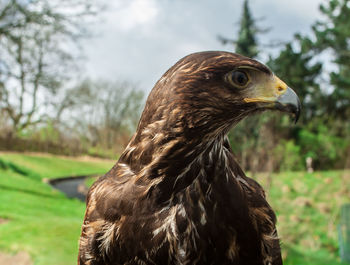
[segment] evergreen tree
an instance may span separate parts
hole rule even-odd
[[[320,21],[315,24],[313,28],[316,37],[316,41],[314,44],[320,51],[327,50],[331,50],[334,57],[334,62],[337,66],[337,70],[330,73],[330,82],[334,90],[329,95],[326,102],[327,112],[338,119],[340,118],[345,121],[349,121],[350,111],[350,32],[350,0],[332,0],[325,4],[320,6],[320,10],[326,17],[325,21]]]
[[[243,9],[242,15],[240,21],[240,28],[238,34],[238,38],[232,39],[224,37],[219,36],[219,41],[221,41],[224,45],[228,43],[233,45],[236,53],[238,53],[251,58],[255,58],[258,54],[258,44],[256,38],[256,34],[261,31],[256,27],[254,19],[250,11],[248,0],[244,0]]]
[[[297,125],[291,128],[289,123],[284,122],[287,117],[279,115],[276,119],[274,125],[278,129],[274,130],[279,134],[278,139],[280,140],[279,153],[284,154],[284,159],[279,162],[283,169],[283,163],[293,157],[297,159],[295,162],[305,166],[306,157],[311,157],[313,160],[313,165],[319,168],[321,160],[320,155],[320,150],[327,150],[323,145],[318,142],[320,134],[318,133],[320,121],[323,119],[322,96],[317,79],[321,72],[322,66],[320,63],[313,63],[314,53],[309,44],[310,40],[297,35],[295,40],[291,43],[286,44],[277,57],[270,60],[268,64],[270,68],[290,86],[296,91],[300,99],[302,107],[301,117]],[[288,145],[294,145],[293,149],[288,150]],[[294,168],[289,166],[289,170]],[[309,140],[305,141],[306,137]],[[314,144],[310,145],[311,141]]]
[[[242,16],[240,22],[240,28],[239,32],[238,39],[236,43],[235,51],[240,54],[253,58],[257,56],[258,54],[257,42],[256,38],[256,34],[258,30],[255,25],[255,21],[252,16],[248,5],[248,0],[245,0],[243,6],[243,11]]]
[[[303,41],[300,36],[294,45],[299,47],[299,51],[296,50],[291,43],[286,44],[277,57],[269,60],[268,66],[291,87],[296,91],[301,101],[303,108],[300,119],[302,123],[307,123],[314,117],[323,113],[321,109],[320,110],[322,98],[319,84],[316,81],[321,72],[322,66],[320,63],[312,63],[313,55],[308,49],[303,48]]]
[[[333,56],[333,63],[337,65],[337,70],[330,72],[330,84],[333,90],[328,92],[324,99],[323,104],[327,109],[328,118],[327,122],[328,128],[332,128],[334,134],[344,140],[346,150],[342,157],[348,157],[344,163],[346,168],[350,168],[350,119],[350,56],[350,0],[331,0],[327,4],[320,5],[320,10],[326,17],[323,21],[319,21],[314,25],[313,29],[316,39],[314,46],[321,52],[325,50],[331,51]]]

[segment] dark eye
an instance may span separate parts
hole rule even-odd
[[[246,86],[248,84],[249,80],[248,76],[245,72],[238,70],[232,72],[229,79],[230,79],[231,83],[235,86],[241,87],[242,88]]]

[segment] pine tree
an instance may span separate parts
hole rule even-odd
[[[244,0],[243,9],[242,15],[240,21],[240,28],[238,34],[238,38],[232,39],[224,37],[219,36],[219,41],[221,41],[224,45],[229,43],[233,45],[235,52],[251,58],[255,58],[258,54],[258,45],[256,37],[256,34],[261,31],[256,27],[254,19],[250,11],[248,0]]]
[[[296,91],[301,101],[303,108],[300,121],[305,124],[314,117],[323,113],[320,109],[322,98],[319,84],[316,81],[321,72],[322,66],[320,63],[313,63],[313,54],[307,49],[303,49],[303,42],[309,39],[303,39],[299,36],[295,42],[295,46],[299,46],[299,51],[293,47],[292,43],[287,43],[276,58],[272,59],[268,62],[269,67],[291,87]]]
[[[324,21],[320,21],[315,24],[313,28],[316,38],[314,45],[321,52],[325,50],[331,51],[333,56],[333,63],[337,65],[337,70],[330,72],[330,84],[334,91],[328,91],[328,95],[323,102],[323,106],[326,106],[328,118],[328,128],[332,128],[336,135],[344,140],[347,150],[342,157],[347,157],[345,164],[345,169],[350,167],[350,119],[350,56],[350,0],[331,0],[327,4],[320,5],[320,10],[326,17]]]
[[[350,115],[350,19],[350,0],[332,0],[325,4],[320,6],[320,10],[326,17],[325,21],[320,21],[315,24],[313,28],[317,40],[314,44],[320,51],[327,50],[331,50],[334,57],[334,62],[337,66],[337,70],[330,73],[330,82],[334,90],[329,96],[327,102],[323,102],[327,105],[327,112],[335,117],[340,118],[345,121],[347,120]]]
[[[240,54],[253,58],[257,56],[258,54],[257,42],[256,38],[256,34],[258,30],[255,25],[255,21],[252,16],[249,8],[248,1],[249,0],[245,0],[243,6],[243,11],[242,16],[240,22],[240,28],[239,32],[238,39],[236,43],[235,51]]]

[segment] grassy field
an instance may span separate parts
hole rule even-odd
[[[14,253],[24,251],[30,254],[34,264],[48,264],[59,265],[76,264],[78,240],[85,207],[84,203],[74,199],[68,199],[62,194],[54,190],[47,184],[42,179],[74,175],[103,174],[113,165],[114,161],[105,161],[90,159],[86,160],[52,156],[48,155],[28,155],[12,153],[0,153],[0,219],[0,252]],[[330,171],[310,174],[299,172],[293,172],[273,175],[269,177],[263,174],[258,175],[257,180],[269,191],[268,196],[272,206],[276,210],[279,222],[278,229],[283,242],[282,244],[284,260],[286,265],[338,265],[342,264],[339,259],[336,226],[338,221],[340,206],[344,203],[350,203],[350,172]],[[91,179],[87,181],[91,185]]]
[[[98,160],[88,161],[73,160],[61,157],[15,154],[0,154],[0,218],[9,220],[0,225],[0,251],[13,253],[24,251],[30,254],[34,264],[50,264],[59,265],[76,264],[78,241],[85,208],[85,204],[75,199],[68,199],[61,193],[52,189],[48,184],[44,183],[41,179],[67,176],[71,175],[102,174],[111,168],[113,161],[102,161]]]
[[[282,242],[283,255],[286,265],[330,265],[345,264],[340,262],[338,250],[338,244],[337,225],[339,220],[340,208],[344,203],[350,203],[350,172],[338,171],[327,171],[314,173],[296,172],[286,172],[282,174],[274,174],[269,178],[264,175],[257,176],[257,180],[268,190],[268,199],[271,205],[277,214],[278,220],[278,229]]]

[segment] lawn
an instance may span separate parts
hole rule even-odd
[[[63,265],[76,264],[78,241],[85,208],[85,204],[75,199],[68,199],[61,193],[52,189],[49,185],[43,182],[43,178],[50,178],[74,175],[103,174],[113,165],[114,161],[107,161],[91,159],[86,160],[46,155],[30,155],[11,153],[0,153],[0,218],[9,222],[0,221],[0,252],[14,253],[24,251],[30,254],[34,264],[44,264]],[[281,237],[284,261],[286,265],[340,265],[336,228],[338,222],[340,206],[344,203],[350,203],[350,176],[341,171],[328,171],[309,174],[304,172],[289,172],[274,174],[269,177],[265,174],[258,174],[257,179],[267,190],[268,199],[278,215],[278,229]],[[88,179],[88,185],[94,180]]]
[[[78,241],[85,208],[85,204],[75,199],[68,199],[61,193],[52,189],[49,185],[43,182],[42,178],[49,178],[73,175],[102,174],[111,168],[113,161],[102,161],[94,160],[89,162],[69,159],[60,157],[16,154],[3,154],[0,157],[0,218],[9,220],[0,225],[0,251],[13,253],[24,251],[30,254],[34,264],[48,264],[61,265],[76,264]]]
[[[332,265],[342,264],[339,258],[339,250],[337,229],[337,225],[339,221],[340,207],[345,203],[350,203],[350,172],[338,171],[326,171],[322,172],[309,173],[301,172],[286,172],[282,174],[273,174],[270,179],[270,185],[266,175],[262,174],[256,178],[268,191],[267,194],[269,202],[277,214],[279,234],[282,240],[282,248],[284,260],[286,265]]]
[[[79,158],[49,155],[50,154],[32,154],[10,153],[0,153],[0,160],[11,165],[17,166],[21,172],[18,173],[35,176],[41,178],[55,178],[69,176],[73,176],[97,174],[103,174],[112,167],[116,160],[107,160],[85,157]]]

